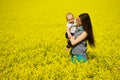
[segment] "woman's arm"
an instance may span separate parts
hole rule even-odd
[[[69,29],[67,29],[68,36],[70,39],[72,45],[75,45],[84,40],[87,36],[87,32],[85,31],[75,39],[75,37],[71,35]]]
[[[75,45],[82,41],[87,37],[87,33],[85,31],[75,39],[76,38],[72,37],[70,39],[72,45]]]

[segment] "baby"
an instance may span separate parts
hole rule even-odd
[[[76,30],[76,20],[74,20],[74,17],[72,13],[67,13],[66,16],[67,24],[67,28],[70,28],[70,32],[72,36],[73,36]],[[68,43],[66,47],[67,49],[71,47],[72,46],[70,40],[68,39],[68,35],[66,31],[65,36],[67,39]]]

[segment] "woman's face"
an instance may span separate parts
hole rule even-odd
[[[77,16],[76,21],[78,25],[82,25],[81,19],[78,17]]]

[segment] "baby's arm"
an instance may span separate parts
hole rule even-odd
[[[70,39],[67,39],[67,43],[69,43],[65,46],[68,48],[72,47],[72,43],[71,43]],[[75,38],[75,36],[72,37]]]

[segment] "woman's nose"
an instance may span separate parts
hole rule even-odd
[[[78,19],[76,17],[76,22],[78,22]]]

